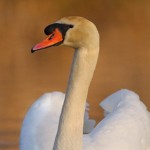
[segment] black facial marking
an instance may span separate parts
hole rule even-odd
[[[45,34],[48,35],[52,34],[53,32],[56,28],[59,29],[59,30],[62,34],[63,40],[65,36],[67,31],[69,30],[67,29],[73,28],[73,25],[68,24],[54,23],[55,24],[48,25],[44,30]]]

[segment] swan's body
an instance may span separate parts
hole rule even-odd
[[[26,115],[26,116],[23,123],[21,138],[22,138],[21,143],[21,149],[24,150],[43,150],[52,149],[57,131],[60,116],[62,108],[62,106],[64,102],[65,94],[61,92],[53,92],[49,93],[44,94],[39,98],[33,104]],[[90,120],[89,117],[88,113],[89,107],[87,103],[86,105],[86,109],[84,117],[84,126],[83,130],[84,134],[88,133],[94,128],[95,122],[94,120]],[[34,147],[39,147],[37,148]]]
[[[49,35],[47,39],[36,45],[32,50],[33,51],[40,49],[45,48],[49,46],[61,44],[67,45],[76,48],[70,76],[67,89],[65,98],[59,122],[57,133],[55,132],[52,139],[47,139],[45,138],[41,140],[38,136],[40,136],[40,134],[36,135],[36,130],[38,129],[39,133],[43,134],[45,129],[48,135],[49,135],[52,129],[50,124],[49,129],[45,128],[38,128],[42,122],[39,119],[39,123],[35,124],[36,129],[31,132],[33,133],[27,135],[35,136],[35,138],[33,138],[34,142],[28,141],[29,145],[23,144],[28,140],[25,133],[31,130],[26,131],[27,127],[32,128],[32,124],[28,125],[30,121],[26,118],[23,125],[23,129],[21,135],[21,150],[83,150],[81,149],[90,150],[150,150],[150,118],[149,113],[143,103],[139,99],[139,98],[135,93],[125,90],[120,91],[111,96],[104,100],[101,104],[106,113],[106,117],[88,134],[83,136],[83,132],[84,114],[85,106],[88,90],[95,68],[97,62],[99,51],[99,35],[97,30],[94,24],[87,20],[83,18],[79,17],[67,17],[61,19],[54,24],[50,25],[45,29],[45,33]],[[51,148],[44,147],[48,142],[52,143]],[[52,114],[46,117],[46,118],[50,119]],[[37,139],[40,139],[41,144]],[[51,107],[46,109],[52,109]],[[30,117],[30,114],[26,115]],[[30,111],[34,114],[34,112]],[[50,137],[46,135],[44,136]],[[32,145],[32,147],[28,146]]]

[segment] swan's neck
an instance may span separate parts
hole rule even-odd
[[[59,123],[58,131],[56,137],[54,145],[53,150],[82,150],[82,146],[83,126],[83,122],[85,107],[85,105],[87,97],[88,89],[93,75],[97,61],[99,51],[99,47],[90,50],[87,48],[82,48],[75,50],[75,52],[70,76],[65,99]]]

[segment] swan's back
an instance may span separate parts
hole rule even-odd
[[[150,150],[150,115],[145,106],[140,100],[138,95],[133,92],[126,90],[120,90],[107,98],[100,104],[103,109],[105,110],[105,117],[90,134],[88,138],[86,136],[86,142],[89,142],[90,144],[91,149],[89,148],[88,150],[93,150],[97,149],[106,150]]]

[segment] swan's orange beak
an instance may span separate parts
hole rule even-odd
[[[46,39],[39,43],[34,46],[31,50],[32,53],[38,50],[39,50],[52,46],[61,44],[63,41],[62,33],[60,32],[58,28],[56,28]]]

